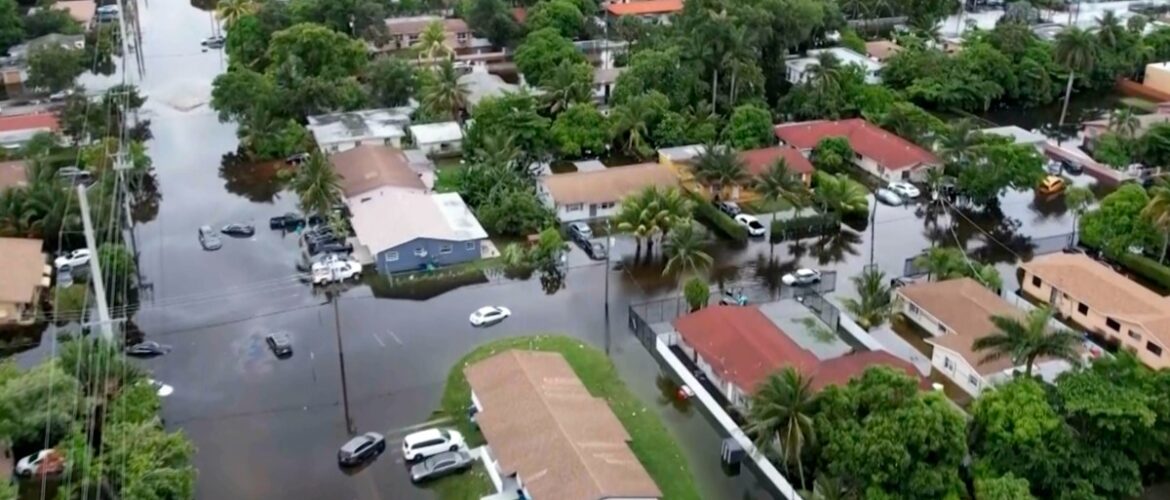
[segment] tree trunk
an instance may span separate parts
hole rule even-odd
[[[717,111],[717,105],[718,83],[718,69],[713,70],[712,85],[712,107],[713,111]]]
[[[738,68],[734,68],[732,73],[731,80],[731,84],[729,94],[729,104],[731,109],[734,109],[736,104],[736,97],[737,91],[736,84]]]
[[[1033,368],[1036,356],[1028,356],[1026,360],[1025,371],[1025,376],[1028,378],[1032,378]]]
[[[1066,117],[1070,99],[1072,87],[1075,76],[1075,72],[1070,71],[1069,77],[1067,82],[1065,95],[1061,113],[1058,125],[1058,127],[1062,127]]]
[[[1167,250],[1168,245],[1170,245],[1170,232],[1164,232],[1163,244],[1161,252],[1159,256],[1159,263],[1164,265],[1165,261],[1165,257]]]

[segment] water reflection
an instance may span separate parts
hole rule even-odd
[[[249,163],[241,156],[234,153],[228,153],[223,156],[219,171],[220,177],[225,180],[225,189],[229,192],[244,197],[250,201],[261,203],[272,203],[277,195],[285,186],[280,174],[286,167],[283,162],[277,161],[258,163]]]
[[[134,222],[140,224],[152,221],[157,217],[162,196],[158,186],[157,177],[152,169],[151,171],[130,177],[131,201],[131,216]]]
[[[863,239],[859,233],[844,229],[836,233],[822,236],[812,242],[811,255],[816,257],[819,265],[824,265],[841,262],[849,256],[856,256],[860,255],[858,247]]]
[[[362,282],[369,286],[374,296],[383,299],[395,299],[421,301],[425,301],[464,286],[488,283],[489,279],[481,272],[452,273],[444,276],[425,276],[414,278],[399,278],[394,280],[375,272],[363,273]]]

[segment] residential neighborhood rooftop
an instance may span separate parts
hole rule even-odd
[[[451,121],[443,122],[414,125],[410,125],[409,130],[416,144],[422,144],[448,142],[452,142],[461,140],[463,136],[463,131],[458,122]]]
[[[806,57],[795,57],[785,61],[785,65],[793,69],[799,73],[803,73],[811,66],[819,64],[818,55],[821,53],[831,53],[839,60],[841,64],[851,64],[859,66],[864,69],[867,73],[879,71],[885,66],[882,63],[871,59],[865,55],[844,47],[831,47],[831,48],[808,50]]]
[[[371,196],[350,204],[352,226],[359,240],[374,254],[390,249],[419,238],[424,238],[449,241],[468,241],[486,238],[487,234],[461,197],[455,193],[430,194],[412,190],[398,189],[379,190]]]
[[[1141,324],[1147,330],[1165,343],[1170,343],[1170,299],[1157,294],[1125,276],[1083,254],[1069,254],[1059,253],[1039,257],[1020,264],[1020,268],[1058,289],[1072,300],[1082,303],[1106,316]]]
[[[985,363],[978,363],[983,356],[974,352],[972,345],[978,339],[995,333],[997,329],[990,317],[997,315],[1013,315],[1022,316],[1023,312],[972,278],[965,277],[951,280],[915,283],[900,288],[898,293],[911,303],[947,327],[948,333],[925,340],[930,343],[952,351],[966,359],[979,374],[986,375],[1001,372],[1014,366],[1013,361],[1007,357]]]
[[[605,400],[592,396],[560,353],[508,350],[465,367],[466,378],[483,410],[476,414],[476,421],[503,473],[516,472],[533,499],[592,500],[611,498],[659,498],[662,493],[627,444],[631,438]]]
[[[471,72],[460,76],[458,80],[461,85],[466,87],[468,91],[467,98],[468,105],[473,107],[482,100],[489,97],[497,97],[510,92],[519,92],[521,87],[517,85],[508,83],[497,75],[483,71],[473,70]]]
[[[401,150],[387,146],[369,145],[363,145],[331,155],[328,158],[334,169],[339,174],[342,191],[346,197],[353,197],[383,187],[407,188],[425,191],[426,187],[416,171],[411,168],[407,157]]]
[[[657,14],[667,14],[681,11],[683,8],[683,4],[682,0],[637,0],[624,3],[610,3],[605,7],[609,13],[616,16]]]
[[[593,77],[594,84],[604,84],[615,83],[617,79],[626,69],[626,67],[618,67],[616,68],[598,68],[594,70]]]
[[[700,144],[691,144],[693,145],[676,146],[672,147],[662,148],[657,151],[660,158],[676,162],[685,162],[691,160],[705,152],[705,146]]]
[[[54,131],[59,129],[59,121],[53,113],[35,113],[31,114],[4,116],[0,116],[0,132],[37,131]]]
[[[0,302],[21,303],[26,303],[34,296],[37,287],[49,285],[44,280],[46,257],[42,250],[43,241],[39,239],[13,238],[0,238]]]
[[[630,194],[651,186],[663,188],[678,185],[678,177],[667,167],[654,162],[620,167],[611,167],[600,170],[549,175],[540,180],[558,205],[582,203],[600,203],[617,201]]]
[[[900,45],[888,40],[876,40],[865,43],[866,54],[870,57],[880,62],[884,62],[903,49]]]
[[[92,0],[61,0],[52,4],[52,8],[59,8],[68,12],[72,18],[82,24],[83,26],[91,23],[96,13],[96,3]]]
[[[1042,134],[1024,129],[1021,127],[1012,125],[1006,126],[986,128],[982,129],[980,133],[1011,138],[1015,144],[1030,145],[1037,145],[1045,143],[1048,139]]]
[[[317,115],[308,117],[308,127],[319,145],[373,138],[383,138],[402,137],[406,134],[402,128],[410,123],[410,114],[415,110],[412,105],[402,107],[373,109]]]
[[[846,138],[855,152],[872,159],[888,170],[901,170],[925,164],[934,165],[940,164],[938,158],[932,153],[909,141],[859,118],[834,121],[819,120],[782,124],[775,127],[775,134],[784,143],[802,150],[811,150],[822,138],[841,137]]]
[[[27,185],[27,176],[26,165],[23,160],[0,162],[0,192],[7,188],[23,187]]]
[[[470,30],[467,24],[464,20],[457,18],[443,18],[438,16],[428,15],[421,16],[399,17],[385,19],[385,24],[390,33],[394,35],[406,35],[419,34],[423,32],[427,25],[435,21],[442,21],[446,32],[466,32]]]
[[[810,174],[815,170],[810,161],[797,149],[788,145],[780,145],[767,148],[755,149],[741,152],[740,157],[749,173],[757,176],[766,173],[776,161],[782,158],[787,164],[791,172],[799,174]]]

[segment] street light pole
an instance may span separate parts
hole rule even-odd
[[[337,345],[342,391],[342,399],[347,431],[351,436],[356,433],[350,413],[348,397],[348,387],[340,325],[339,302],[338,291],[331,288],[327,293],[333,306],[334,317],[335,321],[335,334]]]
[[[613,249],[613,245],[614,239],[611,235],[611,224],[608,218],[605,220],[606,236],[606,256],[604,286],[604,308],[605,330],[605,350],[607,357],[610,353],[611,337],[609,314],[609,277],[611,270],[610,260]]]

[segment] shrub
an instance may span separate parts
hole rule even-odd
[[[684,294],[690,310],[692,312],[696,311],[707,305],[710,297],[710,286],[704,281],[697,277],[692,277],[684,284]]]
[[[1145,279],[1165,289],[1170,289],[1170,267],[1164,265],[1159,263],[1155,260],[1143,255],[1124,253],[1116,260],[1131,271]]]
[[[830,212],[826,213],[802,216],[784,220],[778,219],[771,221],[770,242],[774,244],[785,241],[836,233],[840,230],[841,219],[837,214]]]
[[[746,243],[748,239],[748,234],[746,228],[736,223],[733,219],[722,212],[709,202],[696,197],[694,205],[694,218],[705,225],[716,233],[726,238],[739,243]]]

